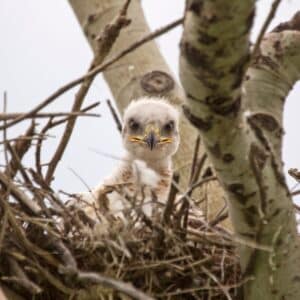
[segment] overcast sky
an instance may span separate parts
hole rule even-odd
[[[25,112],[40,102],[62,85],[79,76],[84,74],[92,58],[92,53],[66,0],[0,0],[0,35],[1,39],[0,56],[0,92],[1,98],[4,91],[8,92],[8,112]],[[56,173],[55,187],[70,192],[85,190],[84,184],[72,173],[70,168],[81,175],[85,182],[92,186],[109,173],[116,164],[115,160],[96,153],[90,149],[94,149],[122,157],[122,148],[120,138],[114,123],[105,103],[105,99],[112,97],[102,77],[98,76],[87,97],[85,105],[97,101],[102,101],[101,106],[95,110],[103,116],[99,119],[83,118],[79,119],[70,143]],[[297,84],[288,99],[285,109],[285,119],[284,158],[286,169],[293,167],[300,168],[300,141],[299,136],[300,84]],[[142,0],[146,16],[151,28],[155,29],[181,16],[183,12],[184,0],[173,0],[171,8],[168,0]],[[178,45],[182,29],[178,28],[157,40],[162,52],[175,74],[178,74],[178,58],[179,52]],[[300,7],[300,0],[285,0],[280,6],[276,16],[272,23],[270,28],[290,18]],[[254,40],[270,8],[272,0],[259,0],[257,14],[252,34]],[[58,99],[47,111],[68,111],[73,100],[76,88]],[[48,139],[42,161],[46,162],[56,146],[56,139],[61,131],[57,130]],[[20,132],[24,131],[28,123],[8,131],[10,139]],[[25,164],[29,166],[33,154],[31,153],[26,157]],[[289,177],[289,183],[291,187],[295,183]],[[0,162],[3,166],[3,156],[0,156]]]

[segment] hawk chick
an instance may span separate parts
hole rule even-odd
[[[133,209],[139,209],[149,217],[152,217],[153,213],[165,204],[170,186],[172,173],[172,165],[171,158],[177,150],[179,143],[179,112],[166,100],[162,98],[143,98],[132,101],[124,112],[122,135],[123,144],[127,152],[124,158],[111,176],[107,178],[90,192],[79,194],[84,203],[83,207],[86,213],[93,219],[99,217],[95,210],[99,210],[106,219],[111,217],[125,220],[132,215]]]

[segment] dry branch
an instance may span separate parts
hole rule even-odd
[[[38,113],[33,116],[27,117],[30,119],[46,118],[61,117],[75,116],[90,117],[100,117],[100,115],[98,114],[93,113],[73,112],[59,112],[55,113]],[[25,115],[22,113],[1,113],[0,116],[0,121],[7,121],[13,119],[20,118],[18,117]]]
[[[127,0],[121,10],[119,15],[112,23],[107,25],[102,34],[97,38],[98,44],[98,51],[95,56],[89,68],[89,72],[90,72],[99,66],[104,60],[108,54],[115,41],[119,35],[120,31],[125,27],[129,25],[130,21],[126,19],[126,15],[128,7],[130,0]],[[49,184],[52,181],[55,170],[63,154],[71,136],[77,118],[71,117],[68,121],[64,132],[60,142],[57,149],[50,162],[48,168],[45,178],[45,182]],[[75,97],[75,100],[72,108],[72,112],[75,113],[79,111],[87,93],[93,81],[96,74],[86,77],[81,86]]]
[[[4,125],[0,126],[0,130],[3,130],[4,128],[8,128],[24,120],[25,119],[30,118],[47,106],[55,100],[60,96],[72,88],[82,83],[92,77],[93,77],[102,72],[119,60],[136,49],[140,47],[146,43],[160,36],[173,29],[182,23],[184,19],[180,19],[175,21],[147,35],[131,45],[112,58],[108,61],[90,71],[86,74],[78,78],[63,86],[34,108],[28,112],[23,114],[10,122],[9,122]]]

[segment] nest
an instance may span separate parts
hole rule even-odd
[[[184,201],[179,210],[175,208],[176,185],[172,186],[167,204],[162,214],[152,219],[146,217],[140,210],[136,210],[135,217],[128,219],[126,225],[112,222],[108,232],[101,234],[101,222],[92,221],[79,206],[73,211],[66,207],[61,195],[51,189],[51,180],[42,172],[41,153],[42,143],[48,129],[69,120],[60,116],[59,120],[50,119],[38,134],[33,122],[24,135],[13,140],[4,139],[5,164],[0,172],[0,261],[0,286],[11,293],[16,293],[25,299],[143,299],[229,299],[236,297],[244,282],[241,278],[236,251],[236,243],[231,233],[218,225],[223,217],[219,217],[209,222],[198,216],[202,213]],[[23,167],[22,157],[29,151],[34,151],[32,167]],[[203,159],[199,159],[199,166],[203,165]],[[87,108],[80,113],[86,113]]]
[[[5,234],[2,244],[1,267],[1,279],[29,299],[35,293],[35,299],[68,299],[72,295],[80,299],[100,299],[110,296],[114,299],[120,299],[120,292],[110,287],[105,283],[101,285],[95,285],[92,279],[82,280],[80,272],[93,272],[119,281],[132,283],[136,288],[158,299],[206,299],[228,299],[226,293],[236,294],[240,279],[238,264],[238,259],[235,253],[235,248],[230,236],[221,229],[216,227],[209,228],[203,221],[193,225],[194,230],[190,225],[186,231],[179,227],[174,220],[167,225],[142,223],[129,229],[131,224],[124,230],[116,231],[113,227],[106,236],[97,235],[97,230],[86,224],[78,214],[75,218],[67,215],[66,223],[72,222],[72,234],[64,234],[55,228],[55,218],[28,217],[20,205],[15,204],[10,210],[9,215],[2,219],[2,226],[6,227]]]
[[[172,212],[167,218],[163,215],[155,221],[149,219],[139,211],[136,218],[132,219],[124,226],[115,221],[107,233],[101,235],[101,223],[95,223],[79,207],[73,212],[69,211],[50,188],[43,197],[51,200],[44,211],[35,215],[23,203],[12,201],[1,208],[1,281],[26,299],[67,299],[128,299],[132,298],[143,299],[148,295],[156,299],[230,299],[230,295],[236,296],[239,288],[242,284],[238,264],[238,258],[235,252],[235,244],[230,233],[218,226],[209,224],[200,218],[196,219],[190,216],[186,225],[182,222],[183,218]],[[195,208],[190,208],[187,213],[195,215]],[[141,291],[145,293],[137,296],[137,291]],[[127,283],[124,290],[123,283]]]

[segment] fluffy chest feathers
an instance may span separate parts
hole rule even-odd
[[[130,218],[134,218],[141,214],[146,216],[152,218],[156,215],[161,213],[167,200],[171,179],[171,166],[159,168],[155,171],[147,166],[145,162],[138,160],[132,161],[124,161],[115,171],[110,177],[106,179],[92,191],[80,195],[80,205],[87,215],[94,220],[100,219],[102,222],[104,218],[110,222],[120,220],[126,223]]]

